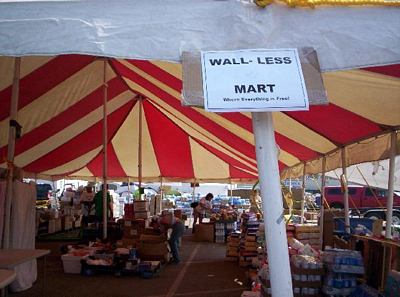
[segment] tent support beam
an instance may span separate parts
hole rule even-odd
[[[108,206],[107,195],[108,191],[107,184],[107,171],[108,167],[107,152],[108,126],[107,128],[107,99],[108,95],[107,93],[108,89],[106,73],[107,69],[107,62],[108,64],[107,58],[104,58],[103,89],[103,146],[102,150],[103,158],[103,192],[102,190],[103,198],[103,239],[107,238],[107,228]]]
[[[321,251],[323,247],[323,238],[324,218],[324,208],[325,194],[326,178],[325,173],[326,175],[326,157],[324,156],[322,160],[322,166],[321,185],[321,196],[320,215],[320,247]]]
[[[342,167],[342,174],[341,181],[344,191],[343,195],[344,194],[343,198],[344,200],[345,222],[345,230],[347,234],[350,234],[350,227],[349,206],[349,195],[347,181],[347,160],[346,147],[343,147],[341,151]]]
[[[142,140],[143,142],[142,135],[142,118],[143,98],[140,96],[138,100],[139,100],[139,120],[138,118],[139,124],[139,129],[138,152],[138,168],[139,196],[141,192],[142,182]]]
[[[288,248],[281,190],[278,162],[278,152],[275,140],[273,123],[272,118],[272,113],[268,112],[253,112],[252,117],[255,140],[256,153],[264,216],[265,230],[271,280],[272,296],[276,297],[280,296],[293,297],[293,292],[289,257],[287,249]]]
[[[7,155],[8,171],[6,185],[5,213],[4,229],[3,238],[3,244],[2,248],[6,249],[10,247],[10,235],[11,213],[12,206],[13,188],[14,164],[15,145],[16,137],[16,127],[10,124],[12,120],[16,121],[18,113],[19,89],[20,71],[21,57],[15,57],[14,66],[14,72],[13,81],[11,102],[10,109],[10,121],[8,137],[8,148]]]
[[[301,209],[301,224],[305,223],[304,222],[305,203],[305,196],[306,190],[305,192],[306,176],[306,164],[304,161],[303,165],[303,169],[302,186],[302,192]]]
[[[397,146],[396,139],[397,141],[397,135],[396,131],[392,131],[391,136],[391,142],[390,153],[389,166],[388,189],[387,207],[386,218],[386,223],[385,238],[390,239],[392,238],[391,225],[392,227],[393,219],[393,201],[394,193],[395,165],[395,161]]]

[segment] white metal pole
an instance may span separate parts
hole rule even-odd
[[[301,224],[305,223],[304,222],[304,218],[305,200],[305,192],[306,174],[306,164],[304,161],[303,165],[303,169],[302,186],[302,192],[301,209]]]
[[[141,96],[139,99],[139,131],[138,150],[138,169],[139,189],[139,198],[141,198],[140,193],[142,185],[142,110],[143,106],[142,102],[143,100]]]
[[[346,147],[345,147],[341,149],[342,155],[342,173],[344,180],[342,180],[342,184],[344,182],[345,184],[343,188],[344,188],[344,202],[345,220],[345,230],[347,234],[350,234],[350,226],[349,207],[349,203],[347,179],[347,160]]]
[[[326,183],[326,176],[325,178],[326,170],[326,156],[324,156],[322,160],[322,166],[321,185],[321,197],[320,216],[320,248],[322,251],[323,243],[323,237],[324,219],[324,205],[325,195],[324,195]]]
[[[391,228],[393,220],[392,221],[393,211],[393,199],[394,193],[395,165],[396,149],[396,145],[397,135],[396,131],[392,131],[391,136],[391,143],[390,152],[389,167],[388,190],[387,206],[386,219],[386,224],[385,237],[391,240],[392,236]]]
[[[6,186],[5,213],[4,229],[3,238],[3,248],[6,249],[10,247],[10,234],[11,214],[13,191],[14,159],[15,149],[16,131],[16,127],[10,125],[9,128],[8,151],[7,155],[8,171]],[[19,90],[20,68],[21,58],[16,56],[14,66],[14,73],[12,91],[9,120],[17,121],[18,108]]]
[[[193,186],[193,190],[192,195],[193,199],[192,199],[194,203],[195,201],[195,187],[196,181],[194,178]]]
[[[273,297],[278,297],[282,296],[289,297],[293,297],[293,293],[286,230],[282,197],[278,164],[278,152],[275,140],[272,118],[272,113],[268,112],[253,112],[252,117],[259,177],[263,208],[267,250],[268,256],[272,294]]]
[[[107,191],[108,193],[107,184],[107,166],[108,168],[107,159],[107,141],[108,137],[107,118],[107,87],[108,89],[107,82],[106,74],[107,68],[107,60],[105,57],[104,61],[103,86],[103,151],[102,149],[103,157],[103,193],[102,191],[103,197],[103,239],[107,238],[107,218],[108,210]]]

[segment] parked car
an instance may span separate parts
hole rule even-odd
[[[358,210],[365,217],[379,219],[385,219],[386,217],[385,211],[387,203],[387,199],[388,191],[384,189],[372,188],[365,186],[348,186],[349,198],[349,208],[354,211]],[[338,186],[329,186],[325,188],[325,199],[331,208],[344,208],[342,187]],[[400,196],[395,192],[393,199],[394,212],[393,213],[393,221],[396,225],[400,223]]]

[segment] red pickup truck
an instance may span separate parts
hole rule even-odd
[[[387,190],[381,189],[371,188],[364,186],[348,186],[349,196],[349,208],[354,211],[358,211],[366,217],[373,218],[385,219],[385,212],[387,200]],[[335,208],[344,208],[343,197],[343,193],[341,187],[335,186],[327,186],[325,189],[325,198],[330,207]],[[395,192],[393,199],[394,199],[393,208],[394,208],[393,217],[393,222],[400,225],[400,197],[398,192]]]

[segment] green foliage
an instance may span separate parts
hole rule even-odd
[[[164,193],[167,195],[181,196],[181,193],[179,191],[170,189],[171,190],[169,190],[166,192]]]

